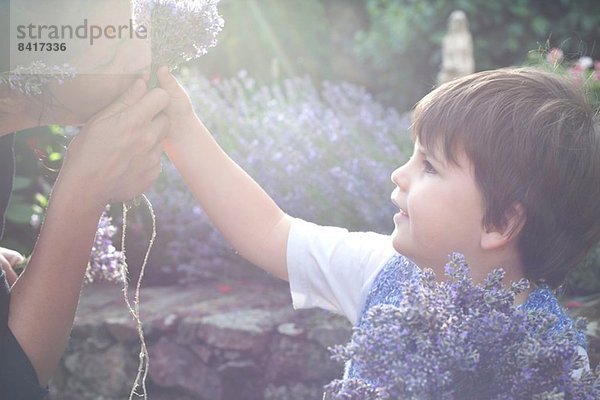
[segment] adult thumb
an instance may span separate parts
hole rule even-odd
[[[117,113],[123,111],[128,108],[140,101],[146,92],[147,89],[146,84],[143,79],[139,78],[116,100],[105,109],[106,112],[110,114]]]

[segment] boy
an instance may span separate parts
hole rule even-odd
[[[441,278],[449,253],[463,253],[477,283],[496,267],[503,266],[508,282],[527,277],[536,287],[558,288],[568,271],[600,240],[600,136],[594,126],[594,114],[583,95],[566,80],[553,74],[531,69],[507,69],[477,73],[442,85],[420,101],[415,109],[412,130],[416,145],[411,159],[391,175],[396,186],[391,198],[400,211],[394,216],[395,230],[390,236],[368,233],[351,233],[341,228],[323,227],[294,218],[284,213],[255,182],[223,152],[193,112],[189,97],[163,67],[158,74],[161,85],[172,97],[167,111],[172,123],[165,149],[208,215],[234,248],[251,262],[280,278],[289,280],[295,308],[318,307],[342,313],[354,324],[358,323],[369,291],[388,261],[397,253],[421,267],[431,267]],[[516,297],[516,304],[526,303],[529,292]],[[562,322],[569,318],[561,314]]]

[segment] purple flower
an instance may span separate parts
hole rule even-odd
[[[134,19],[137,26],[144,26],[149,31],[151,40],[153,64],[160,65],[166,65],[173,69],[183,62],[199,57],[207,52],[208,48],[216,46],[216,36],[222,29],[224,23],[222,18],[218,13],[217,4],[219,0],[134,0]]]
[[[124,278],[124,257],[123,253],[117,250],[113,244],[112,238],[118,230],[112,223],[112,220],[108,213],[110,209],[108,205],[100,218],[85,277],[85,282],[88,283],[101,280],[115,282],[122,282]]]
[[[25,95],[38,95],[42,93],[43,87],[53,79],[55,79],[61,84],[66,80],[74,77],[76,73],[74,68],[68,64],[48,66],[43,61],[35,61],[27,66],[19,66],[11,71],[0,73],[0,82],[8,85],[11,90],[18,91]]]
[[[560,334],[554,334],[556,317],[549,313],[513,306],[515,295],[523,291],[529,284],[524,280],[512,284],[508,290],[502,286],[503,272],[495,269],[481,285],[474,285],[463,257],[455,253],[446,267],[447,281],[437,282],[431,269],[423,271],[420,280],[398,282],[404,295],[398,306],[386,304],[372,307],[365,315],[364,323],[356,328],[349,343],[332,348],[333,357],[342,362],[351,361],[358,373],[357,377],[335,380],[325,387],[331,399],[476,399],[480,400],[495,399],[557,399],[590,400],[600,398],[600,366],[595,372],[585,371],[579,379],[572,372],[585,366],[577,351],[578,342],[575,329],[568,329]],[[577,320],[577,328],[584,324],[583,320]]]

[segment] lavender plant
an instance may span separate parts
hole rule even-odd
[[[123,253],[115,248],[112,238],[117,232],[117,228],[113,225],[112,220],[109,214],[110,206],[107,206],[100,218],[85,277],[85,282],[89,283],[97,281],[106,281],[123,282],[125,278],[124,275],[124,265],[125,261]]]
[[[152,51],[153,65],[165,65],[174,70],[181,63],[201,56],[207,53],[208,48],[216,46],[216,37],[222,29],[224,22],[217,9],[218,0],[133,0],[133,14],[135,23],[139,26],[144,26],[149,29]]]
[[[234,79],[212,82],[202,77],[192,76],[184,70],[180,76],[200,117],[229,155],[257,180],[284,210],[292,215],[326,224],[390,233],[393,226],[389,216],[393,214],[393,206],[388,199],[393,187],[389,177],[391,172],[405,160],[412,146],[407,132],[408,119],[392,109],[382,107],[363,88],[345,83],[325,83],[318,89],[309,79],[294,78],[272,86],[260,85],[243,73]],[[239,260],[214,228],[173,167],[165,163],[162,178],[148,194],[154,205],[165,249],[152,260],[154,265],[184,281],[201,279],[216,273],[222,275],[224,271],[243,271]]]
[[[53,79],[56,79],[60,85],[66,80],[74,77],[76,73],[74,68],[68,64],[47,66],[43,61],[36,61],[26,66],[18,66],[11,71],[4,72],[0,73],[0,84],[5,84],[9,86],[11,90],[17,91],[27,96],[38,95],[42,93],[43,87]]]
[[[572,372],[584,367],[584,361],[578,354],[577,330],[583,328],[584,320],[577,320],[574,328],[557,333],[553,328],[557,322],[554,316],[542,311],[513,306],[515,296],[529,285],[525,280],[514,283],[507,290],[501,285],[505,273],[500,269],[493,271],[481,285],[473,284],[468,267],[462,255],[454,254],[446,266],[447,280],[438,283],[432,270],[424,270],[417,281],[398,282],[404,295],[397,307],[392,305],[376,305],[365,314],[364,324],[355,329],[349,343],[332,347],[333,357],[340,361],[353,363],[358,376],[335,380],[325,387],[330,398],[347,400],[396,399],[474,399],[483,400],[556,399],[589,400],[600,398],[600,366],[595,372],[585,371],[579,379]]]

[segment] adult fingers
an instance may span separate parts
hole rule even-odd
[[[101,114],[107,115],[111,115],[119,113],[136,104],[143,98],[147,90],[146,84],[142,78],[138,78],[121,96],[111,104],[104,109]]]
[[[152,129],[156,136],[158,142],[162,142],[168,135],[169,131],[171,127],[171,122],[167,115],[163,113],[160,113],[153,119],[150,125]]]
[[[161,113],[151,121],[145,125],[135,129],[132,133],[129,147],[123,149],[131,156],[141,156],[143,160],[152,150],[161,145],[163,141],[168,135],[171,123],[168,117]]]
[[[25,260],[24,256],[18,252],[14,250],[2,247],[0,247],[0,254],[9,262],[11,266],[15,266],[21,263]]]
[[[10,287],[17,280],[18,276],[14,270],[9,260],[7,260],[5,256],[2,254],[0,254],[0,266],[4,271],[5,272],[7,281]]]
[[[140,100],[129,108],[128,113],[130,118],[132,118],[135,122],[152,120],[155,116],[169,105],[170,97],[164,89],[159,88],[155,88],[150,91]]]

